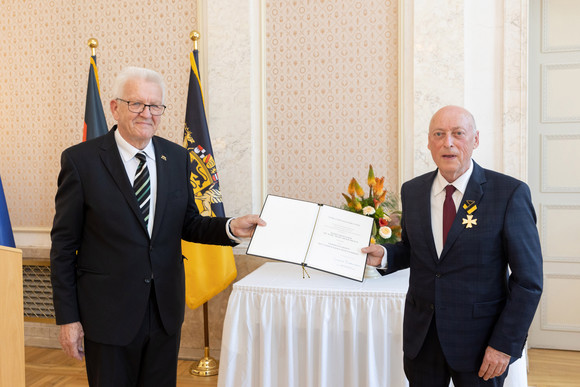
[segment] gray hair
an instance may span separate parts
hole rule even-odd
[[[158,84],[162,90],[162,104],[165,101],[166,87],[161,74],[153,70],[137,67],[124,67],[117,76],[112,87],[114,98],[122,98],[125,86],[129,81],[139,79]]]

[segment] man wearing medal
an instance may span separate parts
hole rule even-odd
[[[402,241],[393,245],[372,245],[362,250],[368,254],[367,263],[381,269],[382,275],[410,267],[409,287],[405,306],[403,336],[404,368],[411,387],[447,387],[451,378],[456,387],[473,386],[503,386],[510,364],[521,356],[530,326],[542,293],[542,258],[534,211],[528,186],[519,180],[481,167],[472,160],[472,154],[479,144],[479,135],[472,114],[459,106],[447,106],[434,113],[429,126],[428,146],[438,169],[408,181],[401,188],[402,210]]]

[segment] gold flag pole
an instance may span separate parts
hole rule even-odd
[[[197,376],[213,376],[217,375],[219,370],[218,363],[215,359],[210,356],[208,318],[208,304],[206,301],[203,305],[204,329],[204,357],[190,367],[190,374]],[[188,35],[194,44],[194,51],[198,49],[197,41],[200,39],[200,33],[194,30]]]
[[[96,49],[98,46],[98,40],[94,38],[90,38],[87,43],[88,45],[91,49],[91,56],[96,56]]]
[[[203,304],[204,328],[204,340],[205,344],[204,351],[204,357],[199,360],[197,364],[192,364],[190,371],[191,374],[197,376],[212,376],[217,375],[219,370],[218,363],[215,359],[210,356],[209,340],[208,317],[208,304],[207,302]]]

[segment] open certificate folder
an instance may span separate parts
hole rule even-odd
[[[299,264],[362,282],[366,265],[366,254],[361,253],[361,248],[368,246],[371,238],[373,218],[330,206],[272,195],[268,195],[262,209],[260,216],[268,224],[264,227],[257,227],[247,249],[247,254]]]

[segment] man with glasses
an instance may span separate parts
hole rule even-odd
[[[88,379],[91,386],[175,386],[181,327],[184,316],[185,297],[184,270],[181,252],[181,240],[220,245],[235,245],[240,237],[250,237],[256,225],[266,224],[255,214],[232,219],[203,217],[198,213],[189,181],[188,153],[185,148],[155,135],[165,109],[165,88],[161,75],[149,69],[128,67],[118,75],[113,90],[115,97],[109,104],[117,124],[105,135],[69,148],[63,152],[55,202],[56,213],[52,230],[51,264],[54,304],[57,324],[61,327],[59,339],[66,354],[80,360],[85,356]]]

